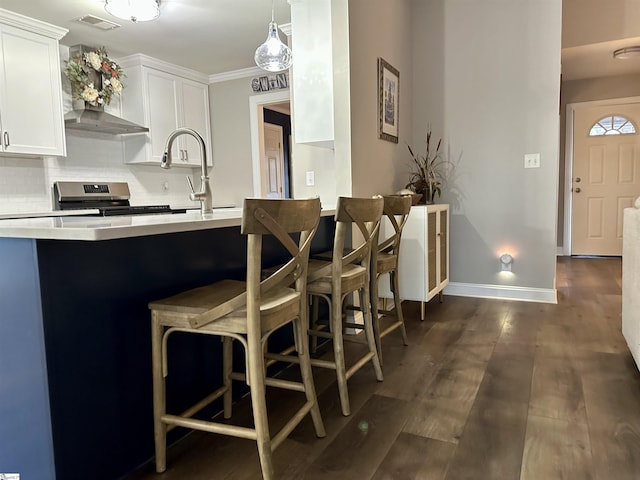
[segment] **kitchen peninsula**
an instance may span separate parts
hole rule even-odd
[[[199,213],[105,217],[77,216],[0,220],[0,401],[1,471],[20,472],[24,478],[51,479],[118,479],[153,456],[150,329],[148,302],[224,278],[243,278],[246,261],[246,241],[240,234],[241,208],[216,210],[204,219]],[[214,338],[192,338],[176,335],[169,345],[173,368],[167,386],[172,409],[179,411],[221,383],[221,373],[216,365],[221,342]],[[326,208],[313,244],[313,252],[329,249],[333,238],[333,210]],[[276,242],[265,242],[266,257],[274,264],[283,256]],[[287,331],[273,341],[290,342]],[[215,404],[208,414],[219,410]]]

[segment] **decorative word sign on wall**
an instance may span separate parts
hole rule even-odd
[[[274,90],[287,89],[289,88],[289,77],[287,72],[283,73],[279,73],[274,75],[257,77],[251,80],[251,87],[254,92],[266,92]]]

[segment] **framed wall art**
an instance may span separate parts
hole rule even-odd
[[[392,66],[382,58],[378,58],[379,114],[379,138],[385,140],[398,144],[399,99],[399,71]]]

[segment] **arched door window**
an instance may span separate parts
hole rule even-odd
[[[623,134],[636,134],[636,129],[632,121],[623,116],[611,115],[601,119],[592,126],[589,133],[589,136],[617,135]]]

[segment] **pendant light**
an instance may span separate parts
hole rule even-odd
[[[159,8],[160,0],[106,0],[105,9],[109,14],[122,19],[130,20],[135,23],[140,22],[153,20],[159,17]]]
[[[292,54],[290,48],[280,40],[278,32],[278,27],[274,19],[274,0],[272,0],[272,12],[271,21],[269,24],[267,40],[257,48],[255,52],[254,59],[257,66],[264,70],[271,72],[279,72],[288,69],[292,63]]]

